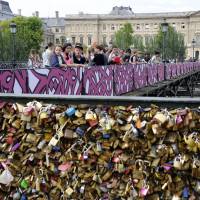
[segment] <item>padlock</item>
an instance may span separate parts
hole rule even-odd
[[[101,152],[102,151],[102,147],[100,143],[98,142],[97,141],[96,148],[98,152]]]
[[[80,192],[82,195],[85,191],[85,185],[83,185],[82,187],[81,185]]]
[[[85,133],[85,132],[82,128],[78,127],[77,126],[76,133],[82,137]]]
[[[65,116],[72,117],[75,113],[76,112],[75,108],[71,107],[69,108],[65,111]]]
[[[37,147],[38,149],[42,149],[46,143],[46,142],[47,141],[44,140],[40,141]]]
[[[27,189],[29,186],[29,184],[27,180],[23,179],[20,183],[20,187],[23,189]]]
[[[149,187],[150,186],[147,185],[143,186],[140,190],[140,197],[144,197],[148,194],[149,188]]]
[[[21,196],[20,192],[18,191],[14,193],[12,198],[14,199],[12,200],[20,200]]]
[[[20,200],[28,200],[27,196],[24,194],[22,194]]]
[[[60,139],[58,135],[54,135],[56,136],[53,136],[48,145],[51,146],[56,146]]]
[[[65,193],[68,195],[66,196],[71,196],[73,194],[74,190],[70,187],[68,187],[65,191]]]
[[[110,137],[111,137],[109,133],[103,133],[103,139],[110,139]]]
[[[185,187],[182,194],[182,197],[187,199],[188,197],[189,199],[189,188],[187,187]]]

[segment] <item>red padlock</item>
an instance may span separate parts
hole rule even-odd
[[[94,127],[94,126],[98,125],[98,121],[96,120],[88,120],[88,122],[90,126],[90,127]]]
[[[8,136],[6,139],[7,144],[11,144],[9,145],[13,144],[13,137],[12,136]]]

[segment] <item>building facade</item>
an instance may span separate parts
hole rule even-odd
[[[65,18],[59,18],[58,12],[55,18],[48,18],[42,19],[47,22],[48,26],[52,27],[52,30],[55,35],[55,43],[59,44],[63,43],[64,39],[70,39],[74,43],[79,42],[89,47],[92,43],[107,44],[113,40],[115,32],[117,31],[127,22],[131,23],[134,31],[134,35],[140,35],[144,42],[146,37],[156,36],[160,25],[166,18],[166,22],[173,26],[177,31],[182,33],[185,39],[185,43],[187,47],[187,51],[188,57],[193,57],[193,48],[192,41],[194,38],[196,42],[194,48],[196,56],[200,55],[199,54],[200,46],[200,11],[180,12],[158,13],[134,13],[130,7],[114,7],[112,11],[108,14],[101,15],[95,14],[85,14],[81,12],[79,14],[71,15],[66,15]]]

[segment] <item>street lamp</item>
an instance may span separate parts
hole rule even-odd
[[[195,58],[194,51],[195,46],[196,42],[195,39],[192,40],[193,53],[193,62]]]
[[[168,28],[169,26],[167,22],[166,23],[166,19],[165,18],[163,23],[161,23],[162,31],[164,36],[163,37],[163,59],[165,63],[166,59],[166,55],[165,53],[166,45],[166,33],[168,32]]]
[[[12,35],[12,41],[13,39],[12,46],[12,57],[13,55],[12,59],[13,67],[17,66],[16,65],[16,61],[15,58],[16,60],[15,55],[15,47],[16,43],[15,45],[15,40],[17,29],[17,25],[13,22],[11,22],[10,25],[10,31]]]
[[[1,58],[0,56],[0,62],[2,60],[3,62],[3,45],[2,32],[3,29],[1,25],[0,27],[0,44],[1,42],[0,51]]]
[[[166,33],[167,35],[169,25],[166,21],[166,20],[165,18],[163,23],[161,23],[161,26],[163,34],[163,54],[164,68],[164,77],[166,81]]]

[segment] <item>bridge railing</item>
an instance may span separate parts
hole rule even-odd
[[[7,62],[3,61],[0,61],[0,69],[16,69],[27,68],[27,65],[28,61],[15,62],[13,65],[13,62],[9,62],[5,61]]]
[[[173,79],[196,70],[200,70],[200,63],[191,63],[168,64],[166,66],[166,74],[165,72],[165,68],[163,64],[153,65],[148,64],[128,65],[119,65],[88,67],[83,68],[81,67],[56,68],[24,69],[25,68],[17,69],[0,69],[0,93],[28,94],[36,94],[59,95],[84,95],[107,96],[118,96],[144,87],[153,85],[164,80],[168,80]]]

